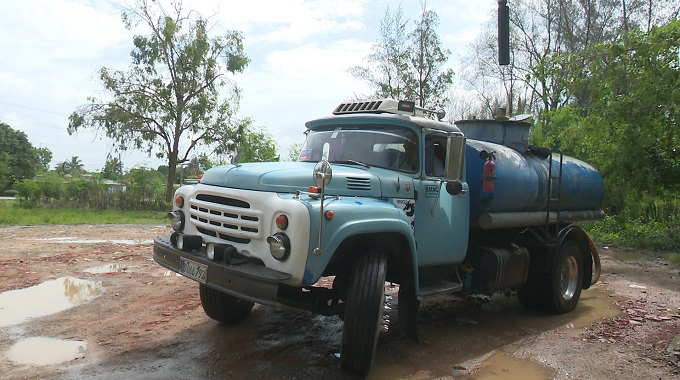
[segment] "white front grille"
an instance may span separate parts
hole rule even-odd
[[[211,236],[238,243],[247,243],[252,239],[257,239],[261,238],[262,224],[262,212],[251,208],[249,203],[237,199],[206,194],[196,194],[195,198],[191,198],[189,202],[190,208],[190,221],[195,225],[199,232]]]

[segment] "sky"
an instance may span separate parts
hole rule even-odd
[[[401,4],[404,16],[411,24],[419,17],[422,0],[386,1],[382,0],[184,0],[184,9],[196,9],[204,16],[212,16],[215,31],[237,30],[243,32],[245,52],[252,61],[244,71],[233,78],[243,92],[237,117],[251,117],[257,126],[264,126],[273,137],[285,159],[292,144],[304,142],[305,121],[331,114],[336,105],[356,95],[370,92],[365,82],[353,78],[346,69],[361,64],[379,38],[379,26],[387,8],[394,10]],[[104,166],[108,152],[113,152],[112,140],[92,130],[82,130],[71,136],[67,134],[68,117],[77,107],[86,103],[89,96],[104,97],[103,86],[98,82],[97,71],[104,66],[112,70],[127,70],[131,64],[132,37],[142,30],[126,31],[120,15],[126,0],[22,0],[24,1],[0,1],[0,121],[26,133],[32,146],[48,148],[53,154],[50,169],[76,155],[88,171],[100,171]],[[452,52],[448,65],[455,70],[460,60],[479,33],[483,24],[496,15],[497,0],[427,0],[427,7],[438,14],[441,22],[437,30],[443,46]],[[135,167],[155,168],[167,162],[138,151],[127,151],[120,154],[125,170]]]

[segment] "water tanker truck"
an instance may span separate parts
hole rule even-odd
[[[583,289],[589,288],[599,277],[599,259],[594,245],[586,232],[574,223],[600,219],[604,188],[602,178],[591,165],[557,152],[528,145],[530,123],[517,119],[459,121],[454,125],[433,119],[430,111],[415,106],[413,102],[384,99],[341,103],[331,115],[306,122],[306,138],[297,162],[235,163],[208,169],[198,183],[180,187],[175,193],[173,210],[169,215],[174,233],[154,239],[154,261],[197,282],[202,307],[209,317],[225,324],[236,324],[247,316],[255,303],[273,306],[283,304],[325,315],[341,315],[343,322],[340,356],[341,368],[353,374],[366,375],[372,366],[385,302],[385,282],[398,283],[397,324],[403,335],[416,340],[418,309],[423,298],[448,294],[489,294],[504,290],[515,290],[523,306],[555,313],[568,313],[576,307]]]

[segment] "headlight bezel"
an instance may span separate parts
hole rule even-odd
[[[270,249],[270,253],[275,260],[281,261],[285,261],[290,255],[290,240],[288,236],[282,232],[278,232],[273,235],[268,237],[267,240]]]

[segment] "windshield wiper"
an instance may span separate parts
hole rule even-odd
[[[362,166],[367,168],[371,167],[369,165],[359,161],[348,159],[349,160],[345,160],[331,161],[331,163],[348,164],[353,164]]]

